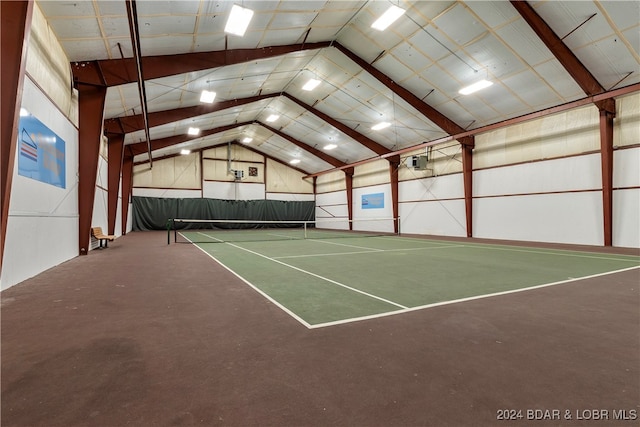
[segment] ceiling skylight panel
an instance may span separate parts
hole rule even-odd
[[[231,34],[239,36],[243,36],[245,33],[250,23],[254,13],[251,9],[241,7],[237,5],[233,5],[228,18],[224,31]]]
[[[397,20],[405,13],[405,10],[395,5],[391,5],[379,18],[374,21],[371,27],[379,31],[383,31],[386,29]]]

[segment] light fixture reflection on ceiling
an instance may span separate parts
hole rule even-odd
[[[216,92],[209,91],[205,90],[203,90],[201,94],[200,101],[200,102],[212,104],[216,96]]]
[[[21,107],[20,110],[20,117],[25,117],[30,115],[30,114],[26,109]]]
[[[312,78],[301,88],[306,91],[311,91],[317,87],[321,82],[320,80],[314,79]]]
[[[189,127],[188,132],[189,135],[196,136],[194,135],[199,135],[200,131],[200,129],[199,128]]]
[[[473,84],[459,90],[459,93],[463,95],[468,95],[475,92],[486,88],[492,85],[493,83],[489,81],[483,79]]]
[[[293,159],[288,163],[292,164],[296,164],[300,163],[300,159]]]
[[[381,130],[391,126],[391,124],[387,122],[381,122],[371,127],[372,130]]]
[[[266,118],[266,121],[269,122],[274,122],[279,119],[279,115],[273,114],[272,114]]]
[[[405,10],[401,8],[394,5],[391,5],[387,11],[376,20],[371,26],[373,28],[380,31],[383,31],[405,13]]]
[[[241,141],[244,143],[251,143],[253,140],[254,139],[250,137],[246,137]]]
[[[191,153],[191,150],[186,149],[182,149],[180,152],[181,155],[187,155]]]
[[[326,150],[332,150],[338,147],[337,146],[336,144],[328,144],[323,147]]]
[[[224,31],[228,33],[240,36],[244,35],[252,18],[254,12],[250,9],[241,7],[237,5],[233,5],[228,19]]]

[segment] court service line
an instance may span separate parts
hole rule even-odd
[[[228,267],[223,263],[201,247],[197,244],[194,244],[196,247],[236,277],[252,288],[261,295],[303,325],[308,328],[311,328],[311,325],[292,311],[264,292],[240,275]]]
[[[329,253],[313,254],[297,255],[281,256],[273,257],[273,259],[300,258],[318,257],[327,256],[337,256],[357,254],[368,254],[384,252],[396,252],[409,251],[424,250],[441,249],[459,247],[464,247],[464,245],[446,245],[441,246],[437,246],[416,248],[403,248],[380,250],[371,250],[361,251],[345,252]]]
[[[385,251],[381,249],[367,247],[352,245],[333,242],[315,239],[308,239],[315,242],[317,242],[327,244],[342,246],[368,250],[371,251]]]
[[[198,232],[198,234],[202,235],[210,239],[214,240],[218,242],[223,243],[224,241],[220,239],[214,237],[202,232]],[[191,240],[187,238],[187,240]],[[182,236],[185,237],[186,239],[186,236]]]
[[[575,278],[538,285],[511,290],[469,297],[446,301],[444,301],[398,310],[371,315],[328,322],[311,325],[309,328],[313,329],[331,326],[378,318],[436,307],[471,301],[533,290],[548,287],[574,282],[604,276],[619,273],[636,269],[640,269],[640,266],[635,266],[622,269],[611,271]]]
[[[251,250],[242,247],[226,241],[226,244],[261,257],[271,261],[277,263],[295,270],[312,276],[352,291],[358,293],[362,294],[371,298],[399,307],[403,309],[407,309],[408,307],[402,305],[386,299],[360,290],[322,276],[286,263]]]

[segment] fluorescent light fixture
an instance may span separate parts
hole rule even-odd
[[[336,148],[338,146],[335,144],[329,144],[322,147],[326,150],[331,150]]]
[[[246,31],[251,20],[254,12],[250,9],[244,8],[237,5],[233,5],[232,9],[225,27],[225,32],[240,36],[243,36]]]
[[[459,93],[463,95],[468,95],[475,92],[486,88],[492,85],[493,83],[489,81],[485,80],[480,80],[480,81],[459,90]]]
[[[383,31],[405,13],[405,10],[394,5],[391,5],[387,11],[376,20],[371,26],[373,28],[380,31]]]
[[[216,92],[209,91],[205,90],[203,90],[201,94],[200,101],[200,102],[212,104],[216,96]]]
[[[249,143],[253,141],[253,138],[247,137],[246,137],[241,141],[244,143]]]
[[[191,153],[191,150],[186,149],[182,149],[180,152],[181,155],[187,155]]]
[[[279,115],[271,114],[271,115],[267,117],[266,121],[269,122],[275,122],[279,117]]]
[[[20,110],[20,117],[25,117],[30,115],[30,114],[26,109],[21,107]]]
[[[194,135],[192,136],[199,135],[200,131],[200,129],[199,128],[189,127],[188,132],[189,135]]]
[[[391,126],[391,124],[387,122],[381,122],[371,127],[372,130],[381,130]]]
[[[288,163],[292,164],[296,164],[300,163],[300,159],[293,159]]]
[[[301,88],[306,91],[311,91],[317,87],[321,82],[320,80],[314,79],[312,78]]]

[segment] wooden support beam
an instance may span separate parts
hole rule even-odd
[[[602,188],[603,210],[603,226],[604,246],[612,246],[613,242],[613,152],[613,123],[615,114],[604,110],[600,110],[600,131],[601,153]]]
[[[90,234],[96,187],[96,180],[102,132],[103,117],[107,88],[103,86],[79,85],[79,92],[79,173],[78,193],[79,205],[79,255],[88,255],[90,239]]]
[[[122,198],[121,209],[122,215],[121,219],[122,227],[122,235],[125,235],[127,231],[127,227],[129,203],[133,186],[132,178],[133,178],[133,155],[126,155],[123,160],[122,171],[121,189]]]
[[[353,229],[352,225],[353,215],[353,182],[354,168],[348,168],[343,170],[345,175],[346,191],[347,204],[349,225],[349,230]]]
[[[462,145],[463,180],[465,205],[466,229],[466,233],[467,237],[473,237],[473,165],[472,161],[473,157],[473,147],[466,145]]]
[[[120,177],[122,169],[124,150],[124,135],[111,135],[108,140],[108,234],[112,235],[115,234],[115,228],[117,213],[117,206],[120,187]]]
[[[400,163],[400,156],[399,155],[388,158],[389,164],[389,171],[391,191],[392,215],[394,219],[394,233],[398,233],[399,230],[397,218],[399,217],[399,203],[398,199],[399,187],[399,179],[398,175]]]

